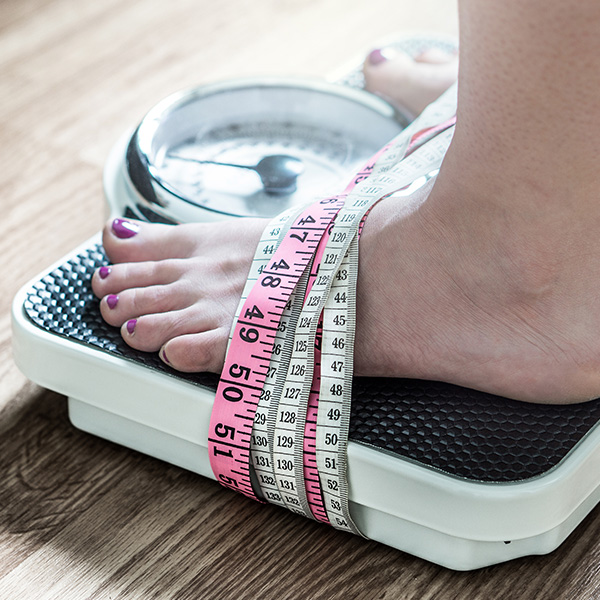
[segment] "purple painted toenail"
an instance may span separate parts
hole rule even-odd
[[[107,296],[106,302],[110,309],[114,309],[116,306],[118,302],[118,296],[112,294]]]
[[[163,348],[162,354],[162,358],[164,362],[170,365],[170,360],[169,362],[168,358],[166,354],[166,352]]]
[[[374,49],[368,56],[368,60],[370,64],[375,66],[384,62],[388,59],[384,54],[384,52],[380,49]]]
[[[130,238],[134,236],[138,233],[139,229],[139,225],[124,219],[117,218],[112,221],[112,229],[114,233],[118,238],[125,239]]]
[[[126,325],[126,329],[131,336],[134,332],[137,321],[137,319],[132,319],[128,321]]]
[[[101,279],[105,279],[109,275],[111,271],[111,267],[105,266],[101,266],[98,272]]]

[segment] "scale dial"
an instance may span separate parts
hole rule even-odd
[[[388,103],[366,92],[323,82],[288,80],[244,80],[201,87],[174,95],[161,102],[146,115],[129,142],[126,159],[126,174],[133,201],[127,202],[133,213],[147,217],[149,212],[158,220],[178,222],[200,221],[229,216],[249,216],[271,217],[296,204],[304,204],[343,191],[351,176],[381,147],[401,131],[405,125]],[[302,173],[297,177],[295,189],[284,194],[265,189],[258,172],[252,170],[217,164],[207,164],[201,161],[254,166],[263,158],[272,155],[288,155],[302,162]]]

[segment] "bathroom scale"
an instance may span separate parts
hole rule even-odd
[[[470,570],[529,555],[550,553],[564,541],[600,500],[600,400],[568,406],[528,404],[440,382],[404,379],[353,378],[347,453],[348,510],[361,535],[454,570]],[[270,78],[227,81],[177,93],[160,102],[115,144],[105,166],[105,191],[111,215],[165,223],[220,220],[252,216],[272,217],[323,194],[335,193],[377,150],[409,125],[410,116],[353,84],[352,77],[340,82]],[[123,343],[119,330],[104,323],[89,283],[94,270],[107,263],[98,234],[37,276],[19,291],[13,302],[13,352],[18,367],[35,383],[67,396],[70,421],[77,428],[213,479],[208,452],[209,423],[219,377],[208,373],[185,374],[173,370],[155,354],[136,351]],[[284,157],[284,167],[277,161],[266,170],[256,169],[265,157]]]

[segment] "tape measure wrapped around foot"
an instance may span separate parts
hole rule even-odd
[[[365,218],[374,204],[391,195],[406,196],[436,175],[453,134],[456,106],[456,89],[452,88],[373,158],[340,195],[283,214],[270,221],[258,246],[234,322],[209,427],[209,454],[213,471],[219,483],[256,500],[267,500],[303,515],[361,535],[350,514],[346,455],[351,402],[358,265],[358,240]]]

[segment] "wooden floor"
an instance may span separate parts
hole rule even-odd
[[[11,360],[10,299],[23,283],[100,229],[105,215],[101,180],[103,163],[112,143],[159,99],[177,89],[225,78],[261,74],[326,76],[365,52],[377,40],[400,31],[427,30],[456,33],[455,3],[447,0],[145,0],[1,0],[0,5],[0,199],[1,214],[0,371],[0,599],[215,599],[270,598],[451,599],[584,599],[600,597],[600,512],[596,509],[561,548],[549,556],[528,558],[470,573],[456,573],[383,546],[328,529],[281,510],[252,503],[210,481],[75,430],[68,421],[65,398],[29,383]]]

